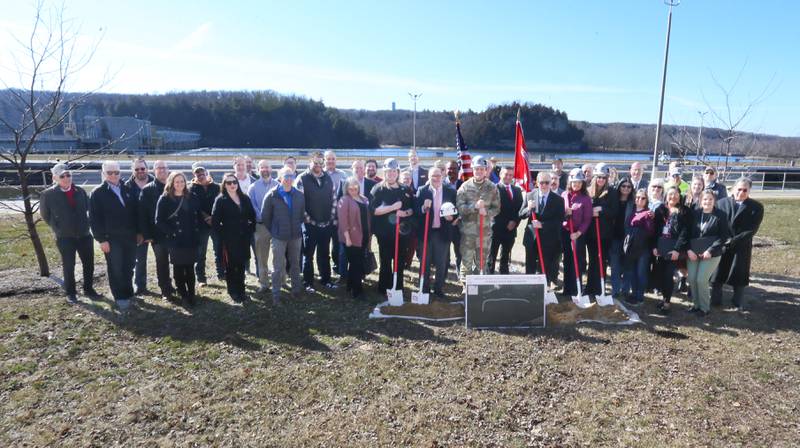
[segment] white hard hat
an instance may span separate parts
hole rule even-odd
[[[440,209],[440,217],[453,216],[458,214],[458,212],[454,204],[450,202],[445,202],[441,204]]]

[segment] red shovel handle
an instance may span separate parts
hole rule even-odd
[[[546,276],[545,264],[544,263],[540,237],[538,228],[534,227],[534,230],[536,239],[539,258],[540,265],[542,274]],[[532,212],[532,219],[537,220],[535,212]]]
[[[600,226],[599,217],[595,217],[595,223],[596,233],[598,248],[598,258],[601,278],[605,279],[605,272],[603,264],[602,245],[600,234]]]
[[[421,278],[424,278],[426,265],[426,260],[427,246],[429,227],[429,221],[430,207],[426,212],[425,216],[424,227],[423,249],[420,270],[420,274]]]
[[[398,273],[399,253],[399,245],[400,223],[400,215],[396,214],[395,245],[395,250],[393,268],[393,273]]]
[[[482,275],[484,272],[484,215],[480,214],[479,217],[479,246],[480,244],[479,253],[479,263],[480,261],[479,271]]]
[[[571,236],[574,232],[574,227],[572,217],[571,215],[568,220],[569,227],[570,231],[570,236],[572,251],[576,279],[580,278],[580,274],[579,270],[578,261],[576,250],[576,242]]]

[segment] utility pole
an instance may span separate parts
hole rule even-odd
[[[664,101],[667,70],[669,51],[669,47],[671,30],[672,14],[673,7],[680,5],[680,0],[664,0],[664,4],[669,5],[668,22],[664,59],[662,78],[660,104],[653,154],[653,164],[651,172],[651,179],[656,179],[656,168],[658,161],[658,149],[662,122]]]
[[[413,94],[411,93],[407,93],[412,99],[414,103],[413,120],[413,140],[412,148],[416,151],[416,117],[417,101],[422,95],[422,93]]]
[[[700,164],[700,158],[702,143],[702,133],[704,121],[704,116],[709,112],[705,111],[705,112],[701,111],[697,111],[700,116],[700,125],[698,133],[697,151],[696,160],[696,164]]]

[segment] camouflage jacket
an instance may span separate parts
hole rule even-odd
[[[484,219],[484,229],[490,229],[492,224],[492,219],[500,212],[500,199],[499,192],[496,185],[489,181],[488,179],[481,183],[476,183],[472,177],[462,184],[457,193],[457,199],[456,204],[459,214],[462,219],[460,225],[462,232],[473,233],[478,233],[479,214],[475,206],[478,200],[483,199],[487,213]]]

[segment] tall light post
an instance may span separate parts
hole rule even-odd
[[[664,0],[664,3],[669,6],[668,21],[663,69],[662,78],[660,104],[653,154],[653,164],[651,172],[651,179],[655,179],[656,173],[656,168],[658,161],[658,149],[662,122],[666,80],[669,50],[672,16],[673,7],[680,5],[680,0]]]
[[[412,99],[414,103],[413,120],[413,142],[412,146],[415,151],[416,149],[416,109],[417,101],[422,95],[422,93],[412,94],[413,93],[408,93],[408,94]]]
[[[700,116],[700,125],[698,133],[697,151],[696,160],[696,164],[700,164],[700,156],[702,144],[702,133],[704,121],[704,116],[709,112],[705,111],[705,112],[701,111],[697,111]]]

